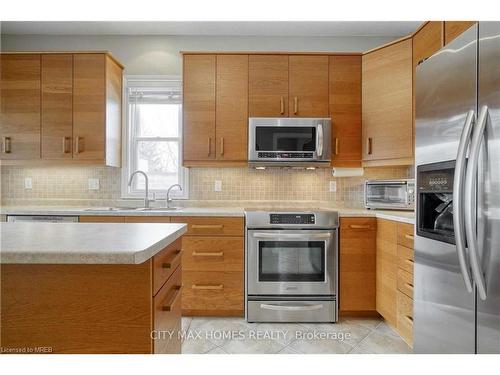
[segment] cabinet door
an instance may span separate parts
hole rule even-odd
[[[42,158],[47,159],[59,159],[72,158],[72,140],[73,118],[73,54],[51,54],[49,55],[42,55],[42,66],[41,70],[42,82]]]
[[[476,23],[476,21],[444,21],[444,39],[445,45],[449,43],[461,34],[466,30]]]
[[[40,159],[40,54],[1,54],[0,59],[0,115],[1,159]]]
[[[218,160],[239,161],[247,160],[247,144],[248,102],[248,55],[217,55],[217,64],[216,133],[216,151]]]
[[[375,293],[376,278],[375,274],[376,260],[376,218],[341,218],[340,227],[340,258],[339,262],[340,266],[340,290],[339,295],[340,309],[342,312],[375,311],[376,307]]]
[[[413,62],[414,66],[417,66],[419,62],[431,56],[443,47],[444,35],[443,37],[444,29],[444,23],[441,21],[429,21],[413,36]]]
[[[184,161],[199,161],[215,159],[216,152],[215,147],[215,131],[216,75],[216,55],[184,55],[184,61],[183,82],[184,86],[183,99],[184,122],[183,131],[183,157]]]
[[[289,111],[290,117],[328,117],[328,87],[329,61],[328,56],[289,56]]]
[[[285,55],[249,55],[249,117],[288,117],[288,91],[289,57]]]
[[[329,98],[330,116],[332,120],[332,165],[339,167],[357,167],[361,166],[361,133],[362,129],[361,120],[361,56],[331,56],[329,64]]]
[[[73,158],[85,160],[104,160],[105,152],[105,128],[106,110],[105,83],[106,55],[102,54],[75,54],[73,57],[74,68],[73,85],[73,134],[74,138],[73,153]]]
[[[407,39],[364,55],[362,59],[362,112],[363,134],[363,160],[368,161],[373,160],[396,159],[403,164],[411,164],[413,156],[413,111],[412,82],[413,78],[412,39]]]

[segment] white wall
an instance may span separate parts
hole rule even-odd
[[[80,35],[76,36],[66,35],[1,35],[1,51],[25,51],[62,50],[66,51],[85,50],[109,50],[126,68],[126,74],[182,75],[182,68],[180,51],[289,51],[306,52],[310,51],[331,52],[361,52],[383,44],[397,37],[266,37],[240,36],[236,37],[220,36],[164,36]]]

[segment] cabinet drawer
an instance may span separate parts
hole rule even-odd
[[[162,286],[169,278],[176,269],[181,263],[182,237],[181,237],[153,257],[153,278],[154,282],[153,289],[153,295],[156,295]]]
[[[244,251],[244,237],[214,237],[186,236],[183,240],[183,254],[182,258],[183,268],[186,271],[238,271],[243,273],[244,269],[243,265]]]
[[[243,218],[213,217],[171,217],[171,223],[188,223],[188,229],[185,235],[214,236],[244,236],[244,222]]]
[[[164,354],[168,353],[177,354],[181,354],[181,339],[179,335],[181,328],[181,321],[182,273],[180,265],[175,271],[172,276],[159,291],[157,295],[154,297],[153,304],[154,309],[153,313],[155,337],[153,341],[154,351],[155,354],[159,353]]]
[[[340,226],[341,230],[359,232],[376,230],[376,218],[340,218]]]
[[[201,315],[212,316],[225,315],[242,316],[244,312],[244,276],[243,272],[205,272],[185,271],[183,275],[183,283],[182,306],[184,315]]]
[[[412,224],[398,223],[397,234],[398,238],[397,240],[398,244],[409,248],[412,249],[414,248],[414,227]]]
[[[407,296],[411,298],[413,298],[413,275],[410,273],[402,269],[398,269],[397,283],[397,287],[399,291],[403,293]]]
[[[397,301],[397,328],[400,334],[407,343],[412,347],[413,341],[413,300],[401,292],[398,292]]]
[[[413,275],[414,260],[413,255],[413,250],[409,248],[399,245],[397,246],[398,258],[398,264],[399,268],[404,270],[408,272],[412,275]]]

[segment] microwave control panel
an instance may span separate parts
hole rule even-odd
[[[313,158],[313,152],[258,152],[258,158],[265,158],[284,159],[297,158],[301,159],[308,158]]]
[[[315,224],[315,214],[291,214],[271,213],[270,216],[270,224],[291,224],[295,225],[300,224]]]

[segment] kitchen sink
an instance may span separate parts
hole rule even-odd
[[[141,211],[168,212],[177,211],[183,209],[180,207],[153,207],[149,208],[141,207],[91,207],[93,208],[89,208],[85,209],[85,211],[94,212],[102,212],[125,211]]]
[[[164,207],[154,207],[150,208],[137,208],[134,210],[141,211],[152,211],[159,212],[164,211],[168,212],[182,210],[182,208],[180,207],[168,207],[170,208]]]

